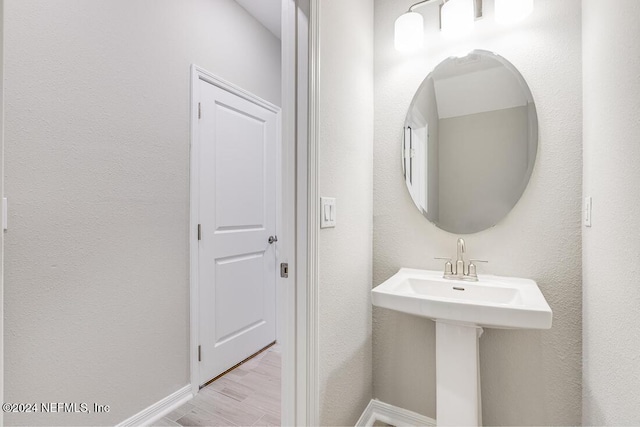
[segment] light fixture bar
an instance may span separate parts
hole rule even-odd
[[[431,2],[441,1],[442,2],[444,0],[424,0],[419,2],[418,2],[409,7],[408,12],[412,12],[414,8],[424,5]]]
[[[415,8],[420,7],[429,3],[440,2],[440,10],[444,4],[450,0],[424,0],[413,4],[409,7],[408,12],[412,12]],[[483,0],[474,0],[474,11],[476,20],[483,18]]]
[[[483,0],[474,0],[475,2],[475,18],[478,19],[482,18],[483,14]],[[441,1],[443,5],[444,4],[449,0],[424,0],[419,2],[418,2],[409,7],[408,12],[412,12],[414,8],[419,7],[428,3],[437,1]]]
[[[469,31],[473,28],[473,21],[482,18],[483,14],[483,0],[422,0],[411,5],[406,13],[397,18],[394,25],[394,43],[396,50],[403,52],[415,51],[423,47],[424,31],[424,20],[422,15],[413,10],[429,3],[439,3],[439,27],[442,32],[444,24],[443,8],[447,8],[448,12],[447,17],[447,32],[450,34],[457,32],[461,33]],[[462,18],[457,17],[461,14]]]

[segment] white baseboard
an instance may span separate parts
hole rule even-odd
[[[191,385],[187,385],[170,395],[155,403],[138,413],[118,424],[116,427],[122,427],[145,426],[150,425],[185,403],[193,397]]]
[[[397,427],[413,426],[411,427],[424,426],[436,426],[436,420],[430,418],[414,412],[385,403],[378,400],[372,399],[356,424],[356,427],[372,427],[377,420]]]

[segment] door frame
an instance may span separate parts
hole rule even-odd
[[[276,224],[280,235],[276,255],[276,265],[286,261],[289,265],[289,278],[285,279],[276,274],[277,300],[277,338],[282,341],[282,396],[281,425],[319,425],[320,388],[318,354],[318,255],[319,209],[318,171],[319,93],[319,0],[282,0],[281,44],[282,60],[282,106],[279,150],[277,154],[281,173],[277,179],[280,211]],[[197,167],[198,143],[196,130],[198,109],[194,88],[202,72],[210,78],[216,78],[195,64],[192,68],[191,108],[190,193],[190,373],[192,393],[195,397],[199,390],[197,351],[198,331],[197,282],[197,220],[194,194],[198,194]]]
[[[284,213],[287,225],[293,224],[292,233],[287,236],[289,244],[290,275],[296,281],[287,285],[288,308],[296,307],[286,315],[290,322],[287,335],[292,345],[283,349],[283,368],[281,425],[319,426],[320,389],[319,370],[319,335],[318,236],[320,227],[319,170],[319,79],[320,63],[319,20],[320,0],[282,0],[282,25],[281,29],[282,61],[283,153],[285,171]]]
[[[296,14],[295,39],[297,43],[296,54],[296,82],[297,94],[295,110],[297,115],[296,127],[297,173],[296,179],[297,187],[296,217],[298,225],[296,253],[298,263],[296,308],[298,312],[297,321],[296,358],[298,371],[296,381],[297,398],[296,402],[295,425],[320,426],[319,332],[319,263],[318,244],[320,225],[319,160],[320,37],[320,0],[289,0],[296,3]],[[283,27],[283,45],[286,32]]]

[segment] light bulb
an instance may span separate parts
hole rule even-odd
[[[462,35],[470,32],[473,28],[475,19],[474,0],[449,0],[442,6],[441,13],[441,26],[442,32],[448,35]]]
[[[413,51],[423,47],[424,32],[423,27],[423,18],[421,14],[414,12],[407,12],[399,17],[395,22],[395,32],[394,43],[396,50],[403,52]]]
[[[495,18],[497,23],[504,24],[510,24],[518,22],[524,19],[532,13],[534,0],[495,0]]]

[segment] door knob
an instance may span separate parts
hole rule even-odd
[[[273,244],[273,243],[278,241],[278,240],[277,236],[270,236],[268,239],[269,244]]]

